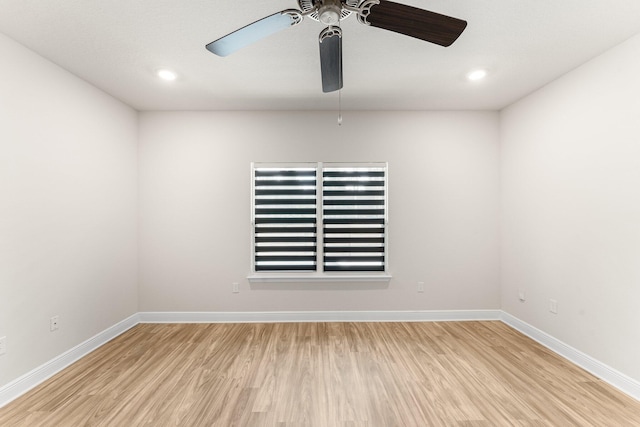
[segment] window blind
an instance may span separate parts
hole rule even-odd
[[[316,271],[317,267],[317,171],[315,167],[256,167],[254,171],[254,204],[254,271]]]
[[[356,272],[385,271],[386,185],[386,167],[363,167],[329,166],[322,169],[323,237],[323,271],[352,271]]]

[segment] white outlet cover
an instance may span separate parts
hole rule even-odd
[[[50,318],[50,331],[55,331],[59,329],[59,318],[58,316],[54,316]]]
[[[7,337],[5,336],[1,337],[0,338],[0,355],[2,355],[6,354],[7,341]]]

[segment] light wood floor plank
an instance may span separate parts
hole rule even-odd
[[[640,403],[561,358],[501,322],[438,322],[430,323],[307,323],[239,324],[140,324],[97,350],[0,410],[0,426],[225,426],[308,426],[329,427],[452,426],[457,427],[536,426],[640,426]]]

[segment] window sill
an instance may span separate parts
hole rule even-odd
[[[252,274],[246,277],[250,283],[299,283],[338,282],[389,282],[392,277],[390,274],[324,274],[295,274],[277,273],[275,274]]]

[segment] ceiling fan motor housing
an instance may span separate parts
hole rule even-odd
[[[342,8],[343,3],[353,7],[357,7],[360,0],[298,0],[300,10],[306,13],[312,11],[307,17],[325,24],[326,25],[337,25],[339,21],[344,19],[349,16],[352,12]],[[324,17],[320,18],[324,11],[325,13]],[[331,20],[330,23],[326,21]]]

